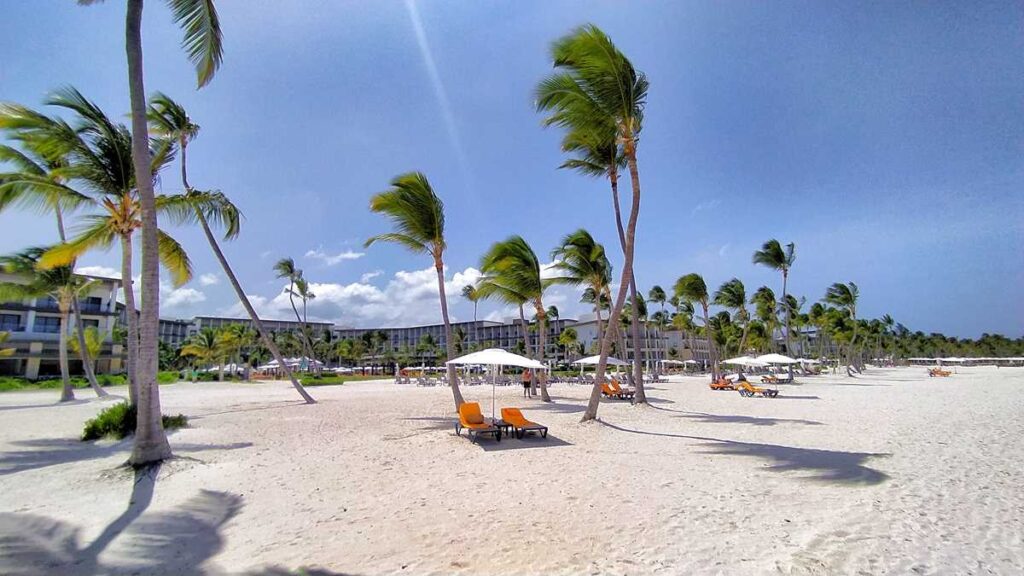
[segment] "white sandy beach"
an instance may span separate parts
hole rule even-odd
[[[553,386],[554,405],[523,399],[519,388],[498,388],[498,406],[520,406],[528,417],[550,426],[550,438],[471,442],[454,434],[451,390],[372,382],[310,389],[320,404],[304,406],[287,384],[177,384],[160,388],[165,412],[188,414],[192,426],[170,435],[177,459],[163,465],[155,481],[140,480],[131,506],[132,474],[122,468],[131,442],[78,443],[83,422],[107,404],[96,399],[55,407],[57,391],[0,394],[0,574],[167,573],[276,573],[306,567],[310,573],[505,574],[1021,574],[1024,569],[1024,369],[962,368],[952,378],[931,379],[919,368],[871,369],[859,378],[828,376],[802,378],[771,400],[708,390],[705,379],[675,377],[650,389],[651,407],[604,400],[599,423],[578,424],[589,387]],[[463,390],[489,413],[491,387],[475,386]]]

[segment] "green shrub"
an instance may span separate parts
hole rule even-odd
[[[86,422],[81,439],[85,441],[95,440],[107,437],[117,439],[122,439],[134,433],[137,421],[136,409],[124,401],[109,407],[103,410],[95,417]],[[181,414],[174,416],[162,415],[164,429],[175,429],[187,427],[187,417]]]
[[[181,379],[178,372],[174,371],[162,371],[157,373],[157,380],[159,384],[168,384],[177,382]]]
[[[4,377],[0,377],[0,391],[6,391],[23,390],[25,382],[22,378]]]
[[[325,376],[304,376],[299,380],[303,386],[316,386],[339,385],[344,384],[346,380],[351,379],[351,377],[347,377],[336,375],[329,375]]]

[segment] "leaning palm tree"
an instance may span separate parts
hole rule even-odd
[[[612,280],[612,267],[608,259],[603,245],[597,242],[587,230],[581,228],[565,236],[551,254],[554,261],[553,270],[559,275],[551,279],[553,283],[584,287],[586,293],[590,294],[588,302],[593,304],[597,325],[598,346],[603,339],[601,310],[603,306],[599,295],[604,295]]]
[[[10,104],[0,104],[0,129],[4,129],[11,140],[20,143],[21,150],[8,145],[0,144],[0,163],[8,163],[15,169],[11,172],[0,173],[0,213],[4,208],[17,204],[28,209],[52,211],[55,217],[58,236],[62,243],[67,240],[64,219],[65,213],[88,203],[89,197],[68,186],[68,172],[66,150],[53,147],[54,139],[47,135],[65,130],[69,133],[73,130],[61,121],[21,106]],[[84,340],[84,324],[77,299],[72,302],[72,310],[76,325],[77,346],[88,382],[98,397],[107,396],[107,392],[100,387],[96,378],[90,351]]]
[[[734,278],[721,285],[714,295],[713,304],[723,307],[732,311],[734,315],[732,319],[742,324],[742,335],[739,343],[738,354],[742,355],[745,351],[749,327],[750,315],[746,308],[746,294],[744,285],[738,278]]]
[[[238,208],[222,192],[196,190],[189,185],[187,169],[187,147],[198,135],[200,127],[193,122],[184,108],[168,96],[158,93],[151,101],[148,114],[153,133],[166,140],[175,143],[180,152],[180,172],[184,192],[174,196],[176,202],[168,202],[166,208],[168,214],[179,224],[199,223],[209,244],[262,341],[301,397],[308,403],[316,403],[291,371],[270,333],[266,330],[226,258],[210,226],[217,226],[224,229],[224,240],[231,240],[239,235],[242,215]]]
[[[312,357],[311,347],[311,343],[308,338],[305,330],[306,326],[295,302],[296,297],[301,297],[296,290],[297,283],[304,282],[303,277],[303,271],[297,268],[293,259],[289,257],[280,259],[272,268],[276,272],[277,278],[287,278],[289,281],[289,286],[284,290],[288,295],[290,304],[297,321],[300,325],[301,329],[303,348],[303,354],[308,357]]]
[[[714,338],[714,331],[709,318],[709,297],[705,281],[698,273],[691,273],[679,278],[674,287],[675,294],[683,301],[699,304],[703,312],[705,335],[708,342],[711,367],[713,380],[718,380],[718,356]]]
[[[40,259],[40,267],[70,266],[86,252],[96,249],[109,250],[117,241],[121,248],[121,273],[127,313],[127,365],[129,381],[129,401],[133,406],[138,403],[141,378],[136,374],[141,344],[134,290],[132,286],[133,236],[143,225],[141,206],[131,159],[132,138],[127,128],[110,120],[100,108],[72,87],[55,92],[47,103],[76,113],[77,125],[70,131],[61,126],[44,134],[50,146],[66,150],[69,173],[90,192],[93,204],[102,212],[85,216],[76,236],[46,252]],[[167,269],[176,287],[184,284],[191,279],[191,264],[186,253],[179,243],[162,230],[158,230],[158,261]],[[148,171],[156,174],[170,159],[170,150],[166,143],[159,143],[151,152],[152,163]],[[168,201],[166,196],[157,199],[159,209],[163,211]]]
[[[220,365],[218,380],[223,380],[223,363],[229,353],[231,345],[231,334],[227,331],[220,331],[209,328],[204,328],[188,340],[181,348],[180,355],[186,357],[193,357],[200,365],[208,368],[215,364]]]
[[[156,376],[158,368],[159,274],[157,259],[160,252],[157,224],[157,206],[152,177],[139,178],[138,191],[142,223],[142,298],[145,304],[140,317],[140,349],[137,370],[140,383],[137,428],[130,463],[139,466],[161,461],[172,455],[163,427]],[[183,45],[196,68],[199,88],[211,81],[222,60],[222,46],[219,20],[213,0],[166,0],[184,34]],[[133,144],[131,157],[136,174],[146,174],[150,163],[141,30],[144,0],[127,0],[125,33],[129,90],[131,109]],[[99,0],[79,0],[79,4],[93,4]]]
[[[17,254],[0,257],[0,272],[23,278],[25,282],[0,282],[0,301],[49,296],[55,300],[60,314],[59,339],[58,353],[63,389],[60,402],[75,400],[70,379],[68,365],[68,321],[73,301],[91,290],[97,282],[75,274],[70,266],[63,266],[42,270],[38,268],[40,258],[47,249],[36,246]]]
[[[543,363],[545,358],[548,313],[543,303],[543,293],[552,281],[541,278],[541,263],[535,252],[523,238],[516,234],[503,241],[493,244],[481,259],[480,267],[484,280],[478,289],[485,294],[496,287],[506,291],[520,295],[534,306],[538,327],[537,361]],[[542,401],[551,402],[546,383],[546,379],[543,374],[539,376]]]
[[[635,238],[641,191],[637,161],[637,146],[648,86],[647,80],[615,46],[607,35],[596,26],[586,25],[557,40],[551,48],[551,56],[557,71],[541,82],[536,91],[538,109],[551,112],[545,123],[563,127],[570,131],[585,130],[607,131],[608,126],[614,127],[614,142],[621,150],[631,177],[632,199],[623,241],[624,263],[618,293],[610,314],[608,330],[617,324],[632,282]],[[582,421],[596,419],[610,342],[606,337],[603,341],[594,386]],[[635,362],[634,374],[641,369]],[[636,385],[643,386],[640,378]]]
[[[84,334],[79,335],[82,337],[70,341],[69,345],[71,350],[84,358],[96,358],[100,355],[104,341],[110,337],[110,333],[102,332],[96,327],[91,326],[84,329]],[[82,355],[80,348],[83,344],[88,348],[86,355]]]
[[[827,290],[823,301],[838,308],[847,314],[852,325],[852,331],[848,347],[848,363],[852,364],[857,335],[857,326],[856,309],[859,296],[859,290],[856,284],[851,281],[846,284],[840,283],[834,283]]]
[[[761,249],[753,253],[753,262],[781,272],[783,277],[782,304],[786,303],[788,274],[795,260],[795,243],[789,243],[783,247],[777,239],[771,239],[764,243]],[[791,354],[790,345],[790,312],[784,308],[782,311],[785,315],[785,341],[787,354]]]
[[[378,241],[397,243],[416,253],[427,254],[432,257],[437,277],[442,320],[445,328],[446,350],[448,361],[454,356],[454,346],[448,312],[448,306],[444,282],[444,266],[443,257],[446,246],[444,231],[445,218],[443,202],[435,193],[425,175],[416,171],[395,177],[391,182],[391,188],[374,196],[370,203],[370,210],[388,216],[397,231],[371,237],[364,244],[368,247]],[[448,380],[452,388],[456,409],[464,402],[457,380],[454,365],[448,365]]]

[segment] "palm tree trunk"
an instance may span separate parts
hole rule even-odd
[[[158,364],[159,278],[157,218],[150,161],[144,78],[141,27],[144,0],[128,0],[126,15],[126,48],[131,106],[132,134],[132,158],[141,208],[142,230],[142,294],[144,305],[139,324],[140,337],[136,371],[138,381],[137,425],[133,450],[129,462],[135,466],[141,466],[161,461],[171,456],[171,450],[163,428],[159,392],[156,382]]]
[[[643,382],[642,358],[640,352],[640,342],[639,319],[636,313],[638,309],[638,302],[635,278],[631,269],[631,276],[629,285],[631,305],[634,311],[631,320],[631,336],[634,346],[634,353],[632,361],[632,379],[636,389],[634,403],[646,404],[646,397]],[[610,172],[610,176],[616,224],[620,242],[620,246],[624,254],[626,250],[626,237],[623,227],[619,199],[617,170],[613,167]],[[634,182],[633,190],[635,194],[639,193],[639,182],[637,177]],[[635,170],[635,160],[634,165],[630,167],[631,173]],[[626,355],[626,350],[624,346],[621,354]]]
[[[626,156],[632,180],[632,200],[629,218],[624,240],[624,258],[623,269],[618,292],[609,317],[609,327],[619,322],[626,296],[633,279],[634,242],[637,222],[640,206],[640,186],[635,154],[635,142],[630,138],[624,144],[624,152]],[[609,339],[605,339],[602,344],[595,376],[595,381],[588,404],[581,421],[588,421],[596,418],[601,396],[601,385],[604,380],[610,343]],[[637,390],[637,399],[642,398],[642,381]]]
[[[705,325],[705,334],[708,342],[709,350],[709,356],[711,364],[712,374],[712,381],[718,381],[718,358],[717,347],[714,341],[714,331],[709,321],[709,317],[708,306],[704,303],[702,303],[703,314]]]
[[[454,345],[448,311],[445,287],[444,284],[444,266],[440,254],[434,255],[438,283],[440,304],[446,339],[446,352],[447,356],[446,360],[451,360],[455,356],[454,351]],[[448,364],[447,369],[448,380],[452,390],[456,411],[465,402],[460,390],[456,372],[454,365]]]
[[[96,378],[95,373],[94,365],[86,345],[84,334],[84,324],[81,315],[79,302],[77,297],[72,299],[72,310],[75,318],[78,346],[79,344],[79,353],[87,380],[92,390],[96,393],[97,397],[105,397],[109,394],[100,387]]]
[[[258,332],[261,339],[295,389],[309,405],[316,402],[301,385],[285,362],[280,350],[268,331],[264,329],[262,322],[256,313],[214,237],[204,216],[197,210],[198,217],[208,241],[238,297]]]
[[[602,321],[599,302],[595,306],[595,310],[597,330],[598,346],[600,348],[603,338]],[[600,300],[600,296],[598,296],[598,300]]]
[[[783,293],[782,300],[785,317],[785,336],[786,354],[791,355],[792,353],[790,347],[790,320],[791,312],[789,309],[788,301],[786,297],[787,295],[788,270],[783,269]],[[793,377],[791,373],[789,377]]]
[[[533,358],[534,356],[531,348],[529,334],[528,325],[525,319],[524,309],[521,303],[518,308],[520,320],[520,324],[524,347],[525,355],[529,358]],[[531,376],[530,395],[534,397],[537,393],[537,385],[535,377]]]
[[[133,257],[132,240],[130,234],[121,235],[122,263],[121,275],[125,299],[126,331],[126,345],[127,349],[126,368],[128,379],[128,390],[129,404],[134,407],[138,402],[138,380],[136,372],[138,353],[138,322],[132,276],[132,261]]]
[[[68,345],[67,337],[68,321],[68,313],[65,305],[61,302],[60,309],[60,323],[59,346],[58,352],[59,356],[59,361],[62,383],[62,392],[60,402],[74,401],[75,399],[73,388],[70,381],[68,365],[68,353],[67,349]]]
[[[536,304],[537,308],[539,338],[539,347],[537,359],[540,363],[544,364],[546,344],[546,314],[542,302],[538,299]],[[553,402],[547,390],[546,374],[542,371],[537,378],[540,382],[541,396],[543,402]]]

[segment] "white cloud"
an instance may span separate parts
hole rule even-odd
[[[76,273],[84,275],[97,276],[101,277],[119,279],[121,278],[121,274],[120,270],[104,266],[81,266],[76,268]]]
[[[383,270],[376,270],[371,272],[365,273],[361,275],[360,280],[361,283],[369,283],[372,279],[377,277],[383,274]]]
[[[356,252],[348,249],[337,254],[329,254],[324,252],[322,248],[307,251],[304,256],[310,259],[322,260],[328,266],[334,266],[345,260],[354,260],[363,257],[366,253]]]
[[[720,247],[718,251],[718,255],[721,257],[725,257],[726,254],[730,245],[728,242]]]
[[[558,261],[556,260],[549,263],[544,264],[544,263],[541,264],[540,275],[542,279],[550,279],[559,276],[559,271],[554,268]]]
[[[207,301],[204,293],[198,290],[191,288],[166,289],[161,285],[161,308],[184,308]]]
[[[209,273],[203,274],[198,279],[201,286],[210,286],[219,284],[221,278],[216,274]]]
[[[398,271],[382,286],[362,281],[345,284],[337,283],[311,283],[310,288],[316,297],[308,303],[308,313],[310,320],[333,322],[342,325],[360,327],[393,327],[435,323],[441,321],[436,272],[432,266],[421,270]],[[279,293],[272,297],[250,296],[250,300],[260,315],[268,318],[285,319],[293,316],[287,293]],[[462,287],[475,283],[481,273],[472,267],[454,273],[445,283],[446,294],[451,305],[459,300]],[[241,316],[245,312],[239,303],[219,311],[226,316]]]
[[[705,201],[698,203],[692,210],[691,215],[695,215],[702,211],[709,210],[713,210],[722,204],[719,199],[712,199],[714,200]]]

